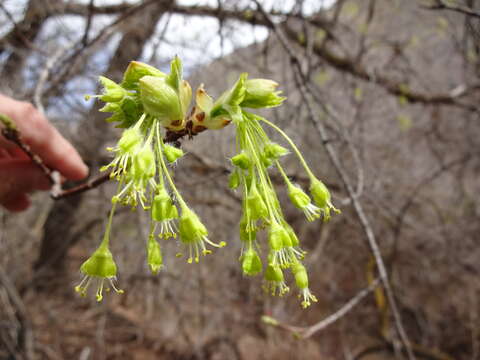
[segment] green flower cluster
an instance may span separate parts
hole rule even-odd
[[[244,110],[280,106],[284,99],[276,89],[278,83],[264,79],[248,79],[247,74],[242,74],[232,88],[225,92],[214,102],[201,85],[196,92],[196,105],[188,112],[192,94],[191,87],[182,77],[182,64],[177,56],[171,63],[170,75],[141,62],[131,62],[124,75],[122,83],[118,84],[104,77],[99,77],[104,89],[102,94],[94,96],[107,103],[100,111],[113,113],[108,121],[117,122],[124,130],[116,146],[108,149],[115,157],[102,171],[110,170],[110,177],[118,182],[118,190],[112,198],[112,206],[103,239],[99,247],[80,269],[85,276],[75,290],[84,296],[91,282],[97,281],[97,300],[102,301],[104,288],[124,292],[115,286],[117,267],[109,248],[110,231],[116,206],[120,204],[148,211],[151,219],[149,236],[146,242],[146,258],[152,272],[157,273],[163,266],[162,251],[158,239],[178,238],[184,250],[176,255],[180,258],[185,252],[188,263],[199,262],[200,257],[211,253],[211,248],[225,247],[225,242],[215,243],[208,238],[208,230],[194,211],[188,206],[175,185],[171,165],[184,155],[182,149],[164,143],[166,132],[194,135],[206,129],[220,129],[233,122],[236,129],[237,154],[230,159],[234,169],[229,179],[231,189],[240,188],[243,194],[243,214],[240,224],[240,238],[243,245],[240,259],[244,275],[256,275],[262,272],[263,266],[257,236],[259,230],[266,229],[268,236],[268,250],[264,275],[266,287],[273,294],[284,295],[289,289],[284,280],[284,270],[290,270],[299,289],[303,308],[317,300],[309,289],[307,272],[302,262],[305,254],[294,231],[286,221],[269,175],[269,168],[277,168],[286,183],[290,199],[295,206],[305,213],[307,220],[312,221],[318,218],[329,219],[331,211],[340,212],[333,206],[328,188],[315,177],[292,140],[278,127],[264,118]],[[299,186],[292,183],[278,161],[290,151],[270,140],[261,125],[271,126],[283,136],[299,159],[311,181],[310,190],[313,201]]]

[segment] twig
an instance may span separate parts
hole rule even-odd
[[[322,320],[313,325],[303,327],[286,324],[268,316],[263,316],[263,321],[267,324],[292,332],[293,334],[301,339],[306,339],[312,336],[316,333],[323,330],[334,323],[341,319],[351,311],[369,294],[380,284],[380,279],[377,278],[367,287],[359,292],[339,309]]]
[[[460,5],[450,4],[445,3],[443,0],[436,0],[435,4],[428,6],[421,6],[422,8],[432,10],[444,10],[451,11],[463,14],[469,16],[477,18],[480,18],[480,12],[478,12],[469,7]]]
[[[253,0],[267,21],[291,59],[296,74],[295,78],[301,95],[306,105],[308,113],[316,129],[319,134],[328,157],[336,170],[346,190],[348,195],[351,199],[354,210],[359,220],[368,241],[368,243],[376,262],[381,281],[386,293],[390,308],[394,317],[396,330],[410,360],[415,359],[415,356],[411,348],[411,345],[403,325],[401,317],[388,276],[385,264],[382,257],[379,246],[372,228],[368,219],[358,198],[355,197],[355,191],[350,181],[346,172],[337,155],[336,151],[328,140],[328,135],[324,126],[313,110],[309,97],[311,91],[308,84],[308,80],[304,78],[300,60],[294,51],[289,45],[285,37],[278,27],[267,14],[258,0]]]
[[[18,345],[23,347],[24,353],[27,360],[33,359],[34,341],[34,336],[28,315],[24,304],[17,290],[8,277],[4,269],[0,265],[0,285],[4,287],[9,297],[12,304],[15,308],[17,317],[20,324],[20,330],[18,336]]]
[[[293,333],[296,336],[302,339],[308,338],[312,336],[316,333],[323,330],[329,326],[342,318],[355,308],[355,307],[380,284],[380,279],[377,278],[366,288],[360,291],[352,298],[335,312],[313,325],[306,327],[302,327],[294,326],[280,322],[277,320],[267,316],[263,317],[263,321],[269,325],[276,326]]]

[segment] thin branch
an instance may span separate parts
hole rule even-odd
[[[29,360],[34,358],[34,336],[32,328],[25,305],[23,302],[21,297],[14,285],[10,280],[4,268],[0,266],[0,285],[5,288],[10,300],[16,311],[16,316],[20,324],[20,331],[18,335],[19,340],[18,345],[22,346],[25,354],[25,358]]]
[[[277,320],[267,316],[262,317],[264,322],[270,325],[276,326],[293,333],[296,336],[302,339],[306,339],[312,336],[316,333],[323,330],[334,323],[338,321],[345,316],[351,311],[380,284],[380,279],[377,278],[366,288],[360,291],[352,298],[335,312],[313,325],[305,327],[294,326],[280,322]]]
[[[480,12],[476,11],[475,10],[471,8],[466,6],[458,5],[451,3],[446,3],[445,1],[441,0],[436,0],[434,4],[429,6],[425,5],[420,6],[425,9],[434,10],[444,10],[451,11],[463,14],[467,16],[478,18],[480,19]]]

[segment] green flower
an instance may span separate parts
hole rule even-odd
[[[328,189],[323,182],[315,178],[312,178],[310,186],[310,191],[314,200],[315,204],[319,207],[321,211],[324,215],[324,220],[327,221],[330,219],[330,211],[332,210],[337,213],[341,212],[339,209],[335,208],[331,201],[331,195]]]
[[[163,152],[166,158],[170,163],[174,163],[180,158],[184,155],[184,153],[182,149],[177,147],[166,144],[161,148],[163,148]]]
[[[299,187],[294,185],[289,181],[287,185],[288,187],[288,194],[291,201],[294,205],[296,207],[303,211],[308,221],[313,221],[320,216],[321,209],[314,205],[311,201],[310,197]]]
[[[289,154],[289,150],[279,144],[270,142],[264,146],[264,153],[265,157],[271,160],[277,160],[281,157],[286,155]]]
[[[230,174],[229,179],[228,185],[230,189],[237,189],[240,184],[240,176],[237,171],[235,171]]]
[[[96,299],[100,302],[103,298],[103,293],[105,280],[108,281],[112,289],[118,293],[123,293],[123,290],[116,288],[114,281],[116,280],[117,268],[112,255],[108,247],[102,244],[82,265],[80,269],[81,273],[84,274],[84,278],[81,280],[80,284],[75,287],[75,291],[79,293],[83,296],[86,296],[87,291],[91,281],[98,280],[96,295]]]
[[[253,248],[254,247],[250,247],[242,256],[241,258],[242,264],[242,269],[244,274],[250,276],[256,275],[262,271],[262,263],[260,258],[258,254]]]
[[[191,264],[194,260],[197,264],[199,262],[200,254],[205,255],[212,253],[205,247],[208,245],[219,248],[223,247],[227,244],[223,241],[218,244],[208,239],[208,232],[206,228],[195,213],[187,207],[183,205],[179,223],[179,231],[181,242],[187,246],[189,255],[187,262]],[[177,255],[181,257],[181,254]]]
[[[237,167],[241,169],[246,170],[250,168],[251,162],[250,157],[243,151],[238,154],[234,156],[230,159],[232,164]]]
[[[120,102],[124,97],[128,95],[128,92],[122,87],[106,77],[100,76],[99,79],[104,88],[103,94],[98,97],[105,102]]]
[[[159,271],[163,266],[163,260],[159,243],[155,240],[155,238],[153,234],[151,234],[148,241],[147,246],[147,262],[153,274],[157,274]]]
[[[160,225],[160,231],[159,236],[166,239],[170,237],[176,237],[176,233],[177,229],[175,223],[178,218],[178,211],[171,198],[164,187],[161,187],[157,194],[154,197],[152,205],[152,219]]]
[[[254,182],[253,180],[246,198],[245,207],[249,215],[250,220],[253,221],[266,218],[268,214],[268,209],[263,198],[257,188],[255,180]]]
[[[279,84],[274,81],[266,79],[252,79],[245,82],[245,89],[246,89],[243,101],[240,104],[240,106],[250,108],[266,108],[275,107],[281,105],[286,98],[279,96],[281,93],[281,91],[275,91]]]
[[[293,264],[291,268],[293,275],[294,275],[296,284],[300,291],[299,297],[303,299],[301,304],[303,308],[305,308],[311,305],[311,302],[317,302],[317,298],[310,292],[309,287],[308,275],[306,270],[304,266],[299,262]]]
[[[285,284],[283,272],[280,266],[269,263],[264,275],[266,281],[265,290],[269,292],[274,296],[277,295],[282,296],[289,291],[289,287]]]

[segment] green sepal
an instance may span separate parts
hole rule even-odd
[[[81,265],[80,270],[85,275],[103,278],[111,278],[116,276],[117,271],[117,267],[113,259],[113,256],[108,247],[102,245]]]
[[[149,238],[147,246],[147,262],[153,274],[158,274],[159,270],[163,267],[163,259],[161,251],[160,245],[155,239],[153,233]]]
[[[291,270],[294,276],[296,284],[299,289],[304,289],[308,288],[309,284],[308,275],[306,269],[299,261],[291,265]]]
[[[184,155],[184,153],[182,149],[167,144],[163,144],[163,152],[168,162],[173,163],[178,159]]]
[[[244,274],[249,276],[253,276],[256,275],[262,271],[262,262],[259,256],[255,250],[251,247],[243,254],[242,259],[242,269]]]
[[[208,232],[206,228],[195,213],[191,210],[183,206],[181,215],[179,221],[179,232],[182,242],[187,243],[191,243],[199,240],[203,237],[208,235]]]

